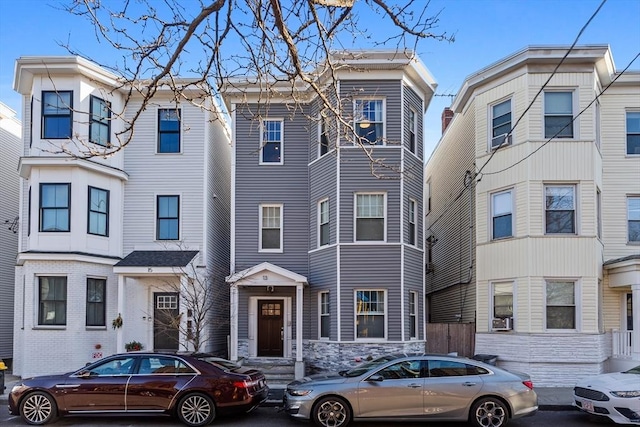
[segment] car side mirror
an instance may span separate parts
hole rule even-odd
[[[384,380],[383,376],[379,374],[374,374],[367,378],[367,381],[380,382]]]

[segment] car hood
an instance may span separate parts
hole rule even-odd
[[[20,383],[27,385],[31,385],[36,384],[41,385],[51,383],[57,383],[66,381],[72,372],[68,372],[70,373],[61,374],[45,375],[25,378],[21,380],[20,379]]]
[[[598,375],[591,378],[584,379],[578,382],[576,386],[587,388],[592,388],[601,390],[618,391],[623,391],[636,390],[640,389],[640,375],[628,373],[611,373],[609,374]]]
[[[336,372],[329,372],[327,373],[322,373],[310,375],[294,381],[288,385],[291,386],[306,385],[310,383],[317,384],[330,384],[341,383],[345,382],[347,378],[343,376]]]

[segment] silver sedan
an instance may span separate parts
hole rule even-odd
[[[350,370],[332,374],[318,374],[291,382],[287,387],[284,397],[284,410],[294,418],[311,419],[318,427],[345,427],[352,421],[378,420],[397,421],[468,421],[478,427],[501,427],[506,425],[509,419],[532,415],[537,411],[537,398],[529,375],[511,372],[471,359],[444,355],[392,354],[375,359]]]

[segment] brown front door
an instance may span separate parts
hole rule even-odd
[[[258,348],[257,355],[260,357],[283,357],[283,352],[284,325],[283,320],[283,300],[258,300]]]
[[[178,350],[179,344],[179,328],[180,318],[178,302],[179,298],[178,293],[154,293],[154,350],[159,351],[174,351]]]

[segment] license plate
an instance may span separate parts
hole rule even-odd
[[[582,409],[589,412],[594,412],[594,406],[592,402],[590,401],[584,401],[584,399],[581,403],[582,405]]]

